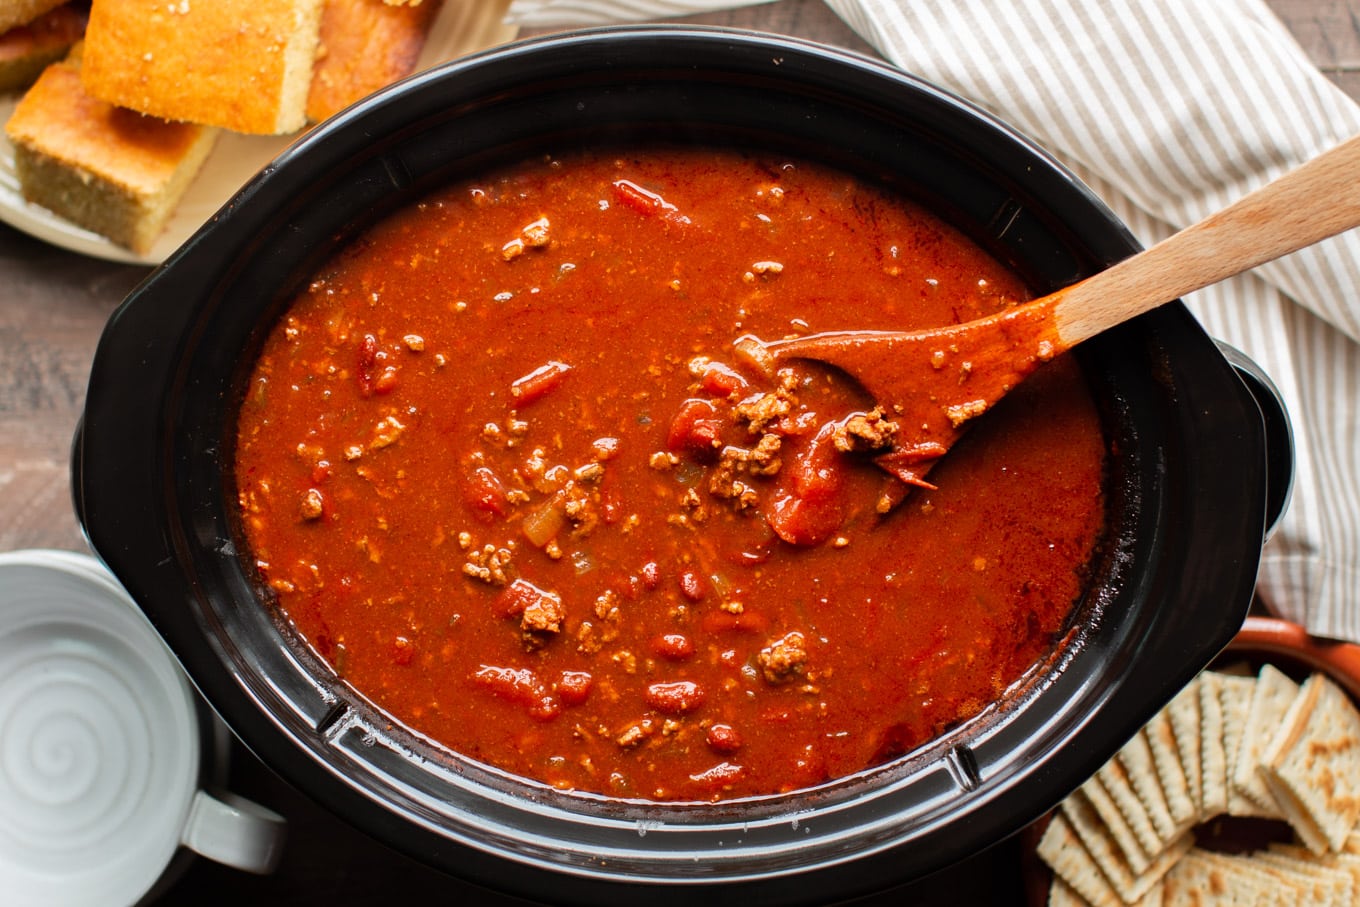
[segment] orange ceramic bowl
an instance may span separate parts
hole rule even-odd
[[[1352,698],[1360,702],[1360,645],[1311,637],[1300,625],[1273,617],[1250,616],[1221,657],[1225,659],[1237,654],[1253,661],[1270,662],[1287,673],[1297,675],[1316,670],[1326,674],[1348,692]]]

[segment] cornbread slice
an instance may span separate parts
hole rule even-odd
[[[15,146],[15,167],[24,198],[138,253],[147,252],[213,144],[217,130],[191,124],[171,123],[116,107],[93,98],[82,89],[79,66],[70,60],[50,65],[21,100],[5,127],[7,136]]]
[[[29,23],[48,11],[62,4],[66,0],[0,0],[0,32],[7,31],[12,28]]]
[[[83,34],[87,15],[72,4],[66,4],[46,12],[31,22],[13,27],[0,33],[0,92],[14,91],[30,85],[46,66],[63,58]]]
[[[395,5],[385,0],[325,0],[320,26],[320,42],[307,102],[307,117],[313,121],[320,121],[368,95],[414,72],[432,23],[442,4],[442,0],[427,0],[411,5]]]
[[[306,124],[306,102],[317,47],[322,0],[284,0],[263,4],[250,0],[99,0],[93,5],[87,30],[83,79],[87,92],[103,101],[169,120],[217,126],[248,134],[281,134],[299,130]]]

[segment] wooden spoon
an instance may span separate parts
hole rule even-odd
[[[877,458],[881,466],[909,484],[931,487],[923,477],[960,436],[970,420],[986,411],[1039,365],[1098,333],[1188,293],[1360,225],[1360,136],[1356,136],[1248,195],[1227,208],[1104,271],[1061,290],[988,317],[948,327],[911,332],[840,331],[770,342],[746,338],[738,342],[748,354],[764,359],[812,359],[832,364],[857,378],[899,428],[891,451]]]

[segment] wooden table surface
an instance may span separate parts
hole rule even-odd
[[[146,269],[85,258],[48,245],[0,224],[0,551],[40,547],[86,550],[69,501],[68,448],[82,405],[90,362],[103,325],[118,303],[147,273]],[[474,889],[381,847],[299,795],[238,747],[232,765],[231,787],[283,813],[290,821],[289,841],[279,870],[271,877],[249,876],[198,859],[165,897],[163,903],[222,904],[391,903],[403,897],[438,897],[443,904],[509,905],[523,903]],[[1352,96],[1360,99],[1360,0],[1268,0],[1321,70]],[[857,902],[864,904],[1020,904],[1019,845],[1012,840],[922,883]],[[868,47],[817,0],[780,0],[775,3],[681,20],[791,34],[870,52]]]

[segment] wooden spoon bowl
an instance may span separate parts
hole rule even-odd
[[[1356,136],[1249,194],[1227,208],[1104,271],[1054,293],[977,320],[941,328],[910,332],[856,331],[829,332],[764,343],[747,337],[737,343],[764,347],[759,353],[776,361],[793,358],[819,360],[855,376],[900,428],[892,451],[878,458],[879,465],[908,484],[923,485],[931,466],[956,442],[972,419],[985,412],[1042,363],[1101,332],[1177,298],[1360,225],[1360,136]]]

